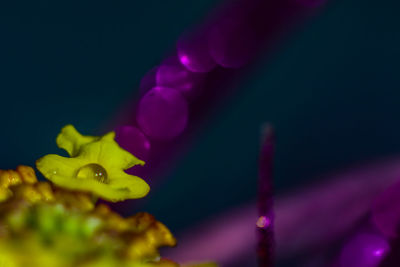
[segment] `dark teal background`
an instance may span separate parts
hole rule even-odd
[[[271,122],[277,130],[277,147],[275,181],[278,193],[293,188],[303,186],[327,173],[358,163],[398,154],[400,150],[399,102],[400,98],[400,52],[399,1],[339,0],[331,3],[327,8],[303,25],[299,24],[296,31],[278,45],[278,49],[267,56],[260,57],[249,73],[237,82],[238,94],[230,96],[210,120],[208,127],[199,132],[191,149],[162,184],[151,192],[143,209],[153,213],[175,231],[222,212],[228,208],[255,198],[260,124],[264,122]],[[1,125],[0,144],[0,168],[13,168],[19,164],[34,164],[34,160],[47,153],[59,153],[54,141],[60,127],[71,122],[82,132],[88,134],[99,133],[116,114],[122,103],[137,91],[141,77],[174,49],[175,42],[182,32],[201,21],[217,2],[209,0],[196,1],[178,0],[147,0],[143,1],[18,1],[0,5],[0,87],[1,93],[0,116]]]

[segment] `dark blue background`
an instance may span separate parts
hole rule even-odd
[[[339,0],[329,4],[325,10],[300,27],[271,55],[260,58],[249,74],[242,78],[237,85],[239,93],[232,96],[220,106],[219,112],[210,121],[208,127],[199,132],[194,145],[160,187],[152,191],[144,208],[176,231],[240,203],[255,199],[260,123],[268,121],[275,125],[278,137],[275,174],[277,191],[282,192],[290,188],[302,186],[326,173],[357,163],[397,154],[400,150],[399,101],[400,24],[398,12],[400,6],[399,1]],[[31,164],[43,154],[58,153],[54,140],[62,125],[72,123],[82,132],[88,134],[98,133],[116,114],[120,105],[137,91],[141,77],[174,49],[175,42],[182,32],[201,21],[216,3],[210,0],[195,1],[177,0],[170,1],[147,0],[143,1],[82,1],[74,3],[67,1],[18,1],[0,6],[0,87],[1,93],[0,116],[1,125],[0,144],[0,168],[13,168],[19,164]]]

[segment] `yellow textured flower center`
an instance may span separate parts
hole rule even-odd
[[[100,165],[98,164],[92,163],[84,166],[80,168],[77,172],[76,177],[80,179],[93,179],[106,184],[109,182],[106,170]]]

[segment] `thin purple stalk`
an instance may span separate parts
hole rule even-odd
[[[263,127],[262,138],[262,142],[260,155],[259,168],[258,200],[258,214],[259,216],[256,224],[257,228],[257,249],[258,263],[259,267],[268,267],[274,265],[274,251],[275,253],[274,244],[273,221],[274,218],[273,213],[273,160],[275,148],[275,137],[273,128],[268,125]]]

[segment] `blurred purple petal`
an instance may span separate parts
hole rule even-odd
[[[395,238],[399,236],[400,216],[400,183],[396,183],[381,194],[379,196],[374,203],[372,210],[372,219],[377,228],[386,236],[390,238]]]
[[[327,249],[333,243],[339,240],[352,230],[356,223],[367,214],[370,209],[373,199],[400,177],[400,159],[386,161],[351,170],[332,176],[329,181],[286,196],[277,198],[275,202],[275,234],[277,245],[277,258],[287,258],[309,252],[315,249]],[[178,238],[179,246],[170,252],[170,256],[182,262],[197,260],[213,259],[222,264],[230,264],[242,256],[254,254],[255,242],[254,226],[257,221],[257,211],[254,204],[250,204],[220,215],[211,222],[207,222],[188,231]]]
[[[301,254],[316,248],[324,247],[328,248],[331,243],[335,242],[348,233],[355,224],[369,212],[374,199],[384,190],[400,178],[400,160],[395,159],[386,162],[369,165],[348,171],[331,177],[330,182],[326,182],[320,185],[314,186],[302,192],[277,200],[276,211],[276,220],[275,224],[278,256],[282,257],[290,255]]]
[[[380,235],[371,233],[360,233],[354,237],[346,244],[341,253],[340,258],[340,267],[377,267],[385,256],[386,256],[390,249],[389,242]]]

